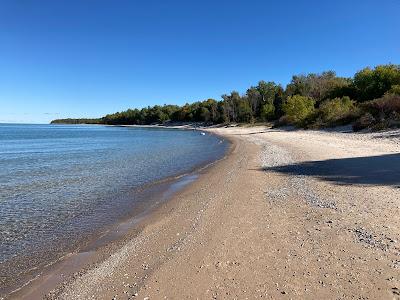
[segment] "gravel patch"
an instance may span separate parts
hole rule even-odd
[[[284,186],[278,189],[270,189],[265,193],[269,199],[276,200],[283,200],[291,195],[303,198],[306,202],[312,206],[320,208],[327,208],[336,210],[337,208],[334,202],[323,198],[319,195],[315,193],[310,183],[311,179],[304,175],[292,175],[284,184]],[[295,162],[291,154],[285,149],[276,145],[269,143],[262,139],[257,137],[251,137],[250,140],[256,144],[262,146],[262,149],[260,157],[261,165],[264,170],[275,167],[291,165]],[[299,168],[301,167],[295,166],[293,168]],[[302,173],[301,171],[296,173]]]
[[[384,234],[380,234],[374,233],[363,227],[359,228],[349,230],[354,233],[357,241],[362,243],[367,247],[379,249],[383,251],[389,251],[395,255],[400,256],[400,249],[397,245],[398,241]],[[393,260],[393,267],[400,267],[400,259],[397,264]]]
[[[389,248],[389,246],[382,237],[375,235],[366,229],[364,228],[358,228],[352,230],[356,237],[359,242],[364,243],[367,247],[377,248],[383,251],[387,251]]]

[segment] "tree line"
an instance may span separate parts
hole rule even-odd
[[[205,125],[236,123],[273,122],[277,125],[291,124],[299,127],[314,128],[326,127],[352,123],[357,130],[369,127],[391,127],[400,125],[400,65],[388,64],[362,69],[350,78],[336,76],[336,72],[328,71],[317,74],[295,75],[285,87],[272,81],[261,81],[255,86],[249,87],[245,93],[241,94],[237,91],[222,95],[222,100],[209,99],[179,106],[175,105],[157,105],[140,109],[132,109],[107,115],[98,119],[58,119],[51,123],[88,124],[133,125],[164,124],[168,122],[199,122]]]

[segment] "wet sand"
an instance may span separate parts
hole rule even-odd
[[[399,131],[377,134],[361,134],[309,131],[273,130],[263,127],[208,129],[233,140],[232,151],[225,159],[199,173],[199,178],[173,196],[171,200],[161,204],[135,228],[127,232],[123,239],[103,247],[98,252],[97,263],[68,279],[46,297],[53,299],[263,299],[398,299],[400,295],[400,167],[399,157],[400,143]]]
[[[117,223],[106,228],[81,242],[79,247],[76,251],[66,254],[55,261],[51,261],[45,266],[32,271],[30,274],[16,282],[22,282],[23,284],[12,285],[4,289],[4,293],[0,294],[0,299],[41,299],[65,281],[91,267],[107,258],[109,254],[123,245],[127,239],[132,239],[139,232],[149,215],[162,203],[169,200],[173,195],[194,181],[198,178],[198,173],[215,163],[216,162],[196,168],[192,172],[169,178],[140,187],[140,194],[136,195],[137,202],[129,216],[121,220]]]

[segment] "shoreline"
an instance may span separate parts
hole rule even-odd
[[[166,125],[162,124],[144,125],[138,125],[134,124],[130,125],[126,124],[91,124],[81,123],[77,124],[59,123],[51,123],[49,124],[37,124],[40,125],[50,125],[77,126],[95,126],[116,127],[122,127],[143,128],[160,128],[171,129],[192,130],[196,130],[200,128],[210,128],[206,126],[194,126],[192,123],[179,125]]]
[[[126,236],[124,242],[107,249],[107,257],[101,262],[77,274],[48,295],[48,299],[80,299],[84,298],[109,299],[160,299],[197,298],[201,299],[248,298],[303,298],[348,299],[353,298],[398,299],[400,286],[399,259],[400,221],[398,217],[400,206],[400,182],[396,175],[400,169],[400,131],[366,134],[360,134],[313,131],[294,131],[274,130],[262,126],[243,128],[224,128],[204,129],[233,140],[229,154],[217,163],[201,172],[199,178],[160,205],[144,220],[139,231]]]
[[[227,149],[222,157],[210,162],[204,164],[196,165],[190,170],[184,173],[164,178],[160,180],[146,184],[137,188],[140,192],[140,199],[129,215],[119,219],[113,224],[96,233],[94,237],[84,241],[75,251],[70,252],[40,268],[33,276],[21,286],[10,287],[3,295],[4,299],[40,299],[48,294],[59,285],[68,280],[76,274],[91,268],[105,260],[109,255],[129,239],[133,238],[140,232],[156,210],[165,203],[170,201],[178,194],[187,187],[208,169],[213,167],[221,161],[227,158],[232,150],[233,146],[232,140],[216,133],[208,132],[206,133],[217,136],[228,144]],[[177,126],[173,128],[164,127],[168,129],[193,130],[195,128],[187,127]],[[109,126],[130,127],[130,126],[109,125]],[[151,128],[156,128],[151,126],[145,126]],[[135,127],[143,127],[143,126],[132,126]]]

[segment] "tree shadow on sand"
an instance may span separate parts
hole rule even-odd
[[[400,154],[387,154],[387,155],[364,157],[359,157],[339,159],[334,159],[319,161],[313,161],[281,166],[265,168],[264,170],[293,175],[300,175],[311,176],[323,180],[333,182],[337,184],[352,185],[365,185],[388,186],[400,187]]]

